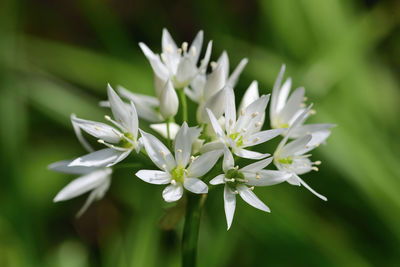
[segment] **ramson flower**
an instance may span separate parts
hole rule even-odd
[[[216,94],[219,92],[225,87],[234,87],[241,73],[248,62],[247,58],[243,58],[229,77],[229,61],[227,53],[224,51],[217,62],[212,62],[210,63],[212,70],[211,74],[206,75],[206,73],[201,73],[194,78],[190,87],[185,88],[186,95],[199,105],[197,111],[197,119],[199,123],[208,122],[208,116],[205,110],[207,108],[211,109],[218,117],[223,114],[224,104],[221,97],[222,94]],[[221,109],[219,116],[217,114],[220,112],[216,111]]]
[[[214,151],[203,154],[197,157],[191,156],[192,152],[192,145],[194,141],[200,134],[200,130],[195,128],[190,128],[184,122],[175,139],[174,152],[175,157],[164,144],[151,134],[141,131],[144,146],[150,158],[153,162],[160,170],[139,170],[136,174],[139,178],[146,182],[154,184],[169,184],[163,191],[162,195],[165,201],[170,202],[179,200],[182,196],[184,188],[196,194],[203,194],[208,192],[208,187],[204,182],[199,179],[211,169],[221,155],[223,151]]]
[[[189,85],[199,72],[205,71],[211,55],[212,41],[209,42],[207,48],[204,58],[199,67],[197,66],[203,42],[203,31],[199,31],[189,48],[188,42],[183,42],[181,47],[179,49],[167,30],[163,28],[162,39],[162,53],[159,55],[153,53],[143,42],[138,44],[149,61],[155,74],[155,84],[157,96],[159,96],[162,88],[164,88],[166,82],[169,80],[173,83],[173,88],[178,89],[183,88]]]
[[[134,150],[138,153],[140,151],[141,145],[138,139],[138,119],[135,107],[132,101],[128,107],[119,97],[109,84],[107,90],[111,110],[115,119],[114,121],[110,116],[105,116],[106,120],[110,121],[115,127],[100,122],[96,122],[82,119],[72,116],[72,120],[75,130],[80,129],[97,138],[99,143],[106,145],[108,148],[97,151],[91,153],[73,160],[70,164],[70,166],[84,166],[88,167],[111,166],[123,160]],[[79,139],[84,145],[90,149],[91,147],[81,134],[77,133]]]
[[[288,128],[292,126],[294,122],[305,109],[305,89],[302,87],[298,88],[289,96],[291,88],[291,78],[288,78],[282,86],[281,85],[285,69],[285,65],[283,65],[274,85],[271,98],[270,117],[271,127],[275,129],[282,128]],[[310,110],[298,124],[296,128],[292,128],[291,134],[290,138],[296,138],[310,133],[314,133],[328,137],[330,133],[329,128],[333,127],[333,124],[313,124],[303,125],[304,121],[308,118],[310,114],[314,114],[315,110]]]
[[[245,108],[239,111],[239,116],[236,115],[235,98],[232,88],[227,88],[226,91],[225,102],[225,131],[221,126],[217,119],[211,111],[207,109],[208,114],[213,128],[219,139],[219,143],[227,146],[231,148],[234,154],[240,157],[252,159],[261,159],[271,155],[248,150],[246,148],[263,143],[281,134],[286,129],[261,130],[264,118],[264,111],[267,105],[270,96],[264,95]],[[206,146],[218,147],[218,143],[213,142],[205,145]]]
[[[274,163],[278,170],[285,171],[291,174],[291,177],[286,181],[291,184],[299,186],[302,185],[314,194],[323,200],[327,201],[327,198],[313,190],[310,186],[301,179],[298,175],[304,174],[311,171],[311,170],[318,171],[318,168],[314,165],[321,165],[320,161],[312,162],[309,158],[312,154],[305,154],[308,152],[319,146],[320,143],[324,142],[328,135],[316,135],[308,134],[298,138],[288,143],[287,142],[291,132],[303,119],[309,111],[311,104],[296,120],[288,131],[288,133],[282,140],[274,153]]]
[[[89,167],[77,166],[69,167],[70,161],[67,160],[54,163],[49,165],[49,169],[55,171],[70,174],[82,175],[81,176],[72,181],[59,192],[54,199],[54,202],[65,201],[76,197],[86,193],[91,192],[82,208],[78,211],[77,216],[81,216],[85,212],[92,202],[100,199],[104,196],[110,185],[112,172],[111,168],[105,168]]]
[[[271,164],[272,158],[261,160],[241,168],[238,166],[234,166],[234,160],[230,151],[225,147],[224,152],[223,169],[224,173],[217,176],[210,181],[211,185],[225,184],[224,191],[224,206],[228,229],[230,228],[234,215],[236,204],[236,195],[239,194],[244,201],[256,208],[266,212],[270,212],[270,210],[253,192],[255,186],[269,186],[283,182],[288,179],[291,175],[286,172],[271,170],[265,170],[264,168]]]

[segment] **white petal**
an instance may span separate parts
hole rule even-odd
[[[141,49],[149,61],[154,72],[157,76],[165,80],[168,78],[168,70],[165,66],[161,61],[158,55],[156,55],[143,43],[139,43],[139,45]]]
[[[307,158],[302,158],[298,159],[294,159],[292,163],[287,168],[291,170],[293,172],[299,175],[307,173],[311,171],[313,166],[311,161]]]
[[[74,131],[79,141],[85,149],[89,152],[93,152],[94,150],[87,140],[86,140],[82,134],[81,129],[81,128],[72,120],[76,118],[76,116],[75,114],[71,114],[71,120]]]
[[[108,189],[109,188],[111,179],[109,177],[106,181],[97,188],[92,191],[89,195],[85,203],[76,215],[76,217],[80,217],[88,208],[92,203],[93,201],[101,199],[105,194]]]
[[[122,151],[115,160],[107,164],[106,167],[110,167],[124,160],[132,151],[133,150],[128,150],[126,151]],[[141,150],[140,149],[138,150],[136,149],[137,152]]]
[[[260,122],[264,120],[264,117],[265,109],[268,103],[269,99],[269,95],[263,95],[258,99],[250,104],[245,110],[245,111],[244,115],[239,116],[236,126],[236,131],[239,132],[244,128],[247,129],[248,132],[252,132],[252,128],[256,127],[254,126],[256,122]]]
[[[307,135],[300,138],[294,140],[284,146],[279,154],[279,158],[285,158],[289,156],[300,155],[305,151],[307,145],[310,141],[312,138],[312,136],[311,135]]]
[[[250,190],[247,186],[243,185],[239,185],[237,188],[238,192],[242,199],[250,205],[256,208],[266,212],[270,212],[270,209],[254,194],[252,190]]]
[[[177,81],[173,84],[177,85],[177,88],[182,88],[190,84],[191,80],[193,79],[197,72],[197,68],[194,61],[190,58],[190,57],[186,56],[180,60],[175,77],[175,81]]]
[[[176,167],[175,159],[174,158],[168,148],[160,141],[155,137],[154,136],[143,131],[141,131],[142,138],[146,151],[153,162],[154,164],[162,170],[165,170],[170,171]]]
[[[221,174],[213,178],[210,182],[210,184],[215,185],[221,184],[225,183],[224,178],[225,180],[225,174]]]
[[[285,82],[280,90],[279,95],[277,101],[276,108],[276,112],[279,113],[285,105],[288,96],[291,88],[291,84],[292,82],[291,78],[288,78]]]
[[[283,128],[281,129],[275,129],[262,131],[251,135],[246,141],[242,147],[245,147],[257,145],[265,142],[270,140],[283,133],[283,132],[287,130]]]
[[[230,228],[232,223],[235,211],[236,203],[236,197],[235,195],[229,187],[230,186],[225,185],[224,190],[224,207],[227,223],[227,231]]]
[[[233,151],[235,155],[236,155],[243,158],[252,159],[262,159],[268,156],[270,156],[270,154],[266,153],[265,154],[254,151],[247,150],[245,149],[237,149]]]
[[[108,84],[107,89],[108,97],[113,115],[116,121],[120,124],[125,128],[124,130],[133,134],[136,134],[134,133],[135,127],[137,130],[137,117],[136,110],[131,108],[128,108],[125,104],[115,92],[110,85],[111,84]],[[136,128],[135,126],[136,123]]]
[[[228,135],[231,134],[231,130],[235,127],[236,119],[236,115],[235,96],[232,88],[228,88],[226,89],[225,108],[225,128]]]
[[[177,46],[175,42],[171,36],[167,29],[164,28],[162,32],[162,48],[163,52],[168,53],[175,53],[177,49]],[[172,50],[171,49],[173,50],[169,52],[168,50]]]
[[[223,167],[223,171],[226,172],[229,170],[234,168],[234,161],[233,156],[229,149],[226,146],[224,149]]]
[[[189,161],[191,153],[192,141],[190,136],[188,132],[189,128],[186,122],[184,122],[181,127],[176,136],[174,148],[175,150],[175,156],[176,162],[178,166],[186,167]]]
[[[285,181],[289,179],[292,175],[291,173],[282,171],[270,170],[260,170],[257,175],[253,172],[243,172],[244,175],[248,181],[247,184],[253,186],[268,186],[273,185],[284,182]]]
[[[171,179],[171,175],[167,172],[155,170],[141,170],[136,173],[137,178],[138,177],[147,183],[156,184],[166,184],[170,183]]]
[[[246,172],[244,171],[250,172],[254,172],[254,173],[259,171],[259,170],[263,169],[269,165],[272,161],[273,158],[272,157],[262,160],[256,162],[248,165],[247,166],[240,169],[240,171]]]
[[[220,57],[218,58],[217,63],[217,67],[221,67],[223,71],[223,76],[225,83],[228,79],[229,71],[229,59],[226,51],[223,51]]]
[[[240,110],[244,109],[259,98],[258,83],[257,81],[253,81],[250,85],[248,89],[246,91],[241,101],[241,103],[238,110],[240,111]]]
[[[326,131],[330,129],[331,128],[337,126],[334,124],[307,124],[305,125],[300,125],[294,129],[293,130],[290,137],[293,138],[297,138],[307,134],[311,134],[322,131]]]
[[[66,186],[58,193],[54,199],[54,202],[63,201],[76,197],[89,191],[97,187],[103,183],[108,178],[111,173],[111,169],[99,169],[101,170],[94,171],[90,173],[75,179]]]
[[[204,57],[201,61],[200,69],[201,71],[205,71],[206,69],[211,56],[212,45],[212,41],[209,41],[208,45],[207,46],[206,52]]]
[[[324,196],[318,193],[314,190],[306,183],[298,176],[296,177],[302,185],[315,195],[321,199],[325,201],[327,201],[327,198]]]
[[[211,151],[224,149],[225,146],[221,141],[217,140],[219,141],[214,141],[207,143],[202,146],[200,151],[201,153],[205,153]]]
[[[183,188],[182,185],[178,184],[174,185],[171,184],[164,189],[162,193],[163,197],[166,202],[173,202],[179,200],[182,196],[183,192]]]
[[[245,58],[244,59],[243,58],[230,76],[227,82],[227,85],[233,87],[235,86],[240,75],[243,70],[247,64],[249,59]]]
[[[217,66],[216,69],[211,72],[207,77],[207,78],[203,91],[203,97],[206,102],[209,99],[220,90],[225,86],[226,82],[225,78],[225,74],[223,66]]]
[[[168,137],[167,127],[167,123],[161,123],[157,124],[150,124],[150,128],[157,132],[159,134],[163,137],[167,139]],[[170,137],[173,141],[174,140],[180,128],[181,127],[177,124],[173,122],[170,122],[169,125]]]
[[[121,134],[120,131],[106,124],[100,122],[96,122],[82,119],[75,117],[71,119],[73,123],[74,124],[81,129],[91,135],[99,139],[101,139],[105,141],[110,143],[114,143],[114,144],[119,142],[121,138],[118,136]]]
[[[282,120],[286,122],[289,122],[299,109],[301,109],[301,105],[303,101],[305,92],[305,90],[302,86],[301,88],[297,88],[290,96],[286,104],[282,110],[280,111],[279,115]]]
[[[201,155],[196,159],[194,161],[189,167],[187,170],[188,172],[188,177],[200,177],[207,173],[216,163],[222,154],[222,150],[218,150],[220,151],[212,151]]]
[[[206,109],[207,112],[213,128],[218,137],[222,138],[225,134],[216,118],[213,113],[210,109]]]
[[[184,186],[187,190],[192,192],[196,194],[204,194],[208,192],[208,187],[204,182],[197,178],[186,178],[184,181]]]
[[[277,106],[280,93],[281,84],[285,70],[285,65],[283,64],[278,75],[276,80],[274,84],[271,98],[270,113],[270,120],[271,122],[274,121],[274,118],[277,114],[278,113]]]
[[[179,102],[177,94],[173,86],[171,81],[168,81],[164,88],[162,93],[160,97],[160,111],[163,117],[166,119],[170,118],[175,116],[178,110],[179,104]]]
[[[77,166],[96,167],[105,166],[113,162],[123,153],[122,151],[118,151],[114,149],[108,148],[104,148],[106,149],[99,150],[88,154],[78,158],[72,161],[69,165],[70,166]]]
[[[50,164],[48,167],[49,170],[55,171],[63,173],[74,174],[85,174],[93,171],[97,168],[95,167],[73,166],[69,166],[69,164],[73,161],[71,160],[62,160],[64,161],[60,161]]]
[[[196,63],[198,60],[200,55],[203,42],[203,32],[202,30],[198,32],[198,33],[194,39],[189,49],[189,53],[192,57],[194,62]],[[192,52],[193,51],[195,52]]]

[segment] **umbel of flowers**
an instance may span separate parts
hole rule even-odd
[[[138,43],[154,72],[154,96],[138,94],[119,86],[116,92],[108,83],[107,88],[108,100],[99,104],[109,109],[104,118],[106,123],[87,120],[71,115],[72,124],[78,139],[89,153],[72,160],[59,161],[50,165],[49,169],[79,176],[62,189],[54,198],[55,202],[67,200],[89,192],[87,200],[77,215],[82,214],[92,202],[103,197],[110,186],[113,168],[123,161],[125,166],[136,157],[146,157],[154,163],[154,168],[138,170],[136,177],[148,183],[164,186],[161,197],[168,202],[179,201],[186,194],[209,194],[212,187],[223,186],[223,197],[227,228],[231,227],[235,210],[237,195],[251,206],[266,212],[271,211],[254,193],[255,188],[286,182],[292,185],[303,186],[322,200],[328,200],[312,189],[300,176],[311,171],[317,171],[321,161],[311,161],[311,151],[326,141],[334,124],[306,124],[308,117],[315,113],[311,104],[305,104],[305,89],[301,87],[291,92],[291,78],[282,83],[285,69],[283,65],[270,94],[260,96],[257,81],[252,81],[236,109],[235,87],[241,73],[248,61],[244,58],[231,73],[228,56],[225,50],[216,61],[211,61],[212,41],[208,43],[202,59],[203,31],[198,33],[191,44],[184,42],[178,46],[165,28],[162,34],[162,48],[159,54],[152,52],[144,43]],[[281,141],[274,151],[265,151],[259,145],[279,137]],[[188,118],[187,97],[198,107]],[[270,128],[265,123],[268,104]],[[241,163],[243,158],[254,161],[246,166]],[[99,142],[100,149],[95,149],[93,140]],[[182,116],[177,116],[179,109]],[[151,131],[144,131],[141,126]]]

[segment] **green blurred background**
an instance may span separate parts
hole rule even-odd
[[[74,215],[83,203],[85,196],[63,203],[54,204],[51,199],[73,177],[47,171],[46,166],[51,162],[75,157],[84,153],[73,133],[69,118],[72,112],[84,118],[101,120],[105,112],[97,103],[105,98],[106,83],[120,84],[136,92],[153,94],[152,70],[136,44],[141,40],[159,52],[162,27],[168,28],[177,42],[191,41],[197,31],[203,28],[206,40],[214,40],[212,59],[216,59],[225,48],[228,52],[233,67],[243,57],[249,57],[249,62],[235,91],[241,95],[253,79],[258,79],[262,93],[269,93],[282,62],[287,64],[287,75],[293,78],[295,87],[304,86],[317,111],[312,121],[338,123],[326,145],[317,149],[313,158],[322,160],[320,171],[304,175],[308,184],[329,198],[328,202],[321,201],[305,189],[283,184],[277,186],[257,189],[257,195],[271,207],[272,213],[267,215],[238,201],[237,213],[231,230],[227,232],[220,188],[209,195],[203,215],[199,246],[199,266],[400,266],[400,144],[399,139],[400,1],[349,0],[280,0],[188,1],[48,0],[1,0],[0,5],[0,121],[1,176],[0,181],[0,266],[41,266],[58,267],[103,266],[179,266],[182,222],[172,229],[161,229],[159,222],[167,207],[161,196],[162,187],[146,184],[133,176],[134,170],[119,170],[114,173],[111,188],[104,199],[94,204],[81,218],[75,219]]]

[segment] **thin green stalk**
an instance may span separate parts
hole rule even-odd
[[[181,89],[179,89],[180,101],[182,105],[182,120],[183,122],[187,122],[188,121],[187,106],[187,102],[185,93],[183,88]]]
[[[187,203],[186,210],[185,221],[182,240],[182,267],[196,267],[198,239],[200,222],[201,212],[204,202],[206,198],[206,195],[199,195],[191,193],[187,193]]]
[[[168,119],[166,123],[167,123],[167,144],[169,148],[171,148],[171,144],[170,129],[170,119]]]

